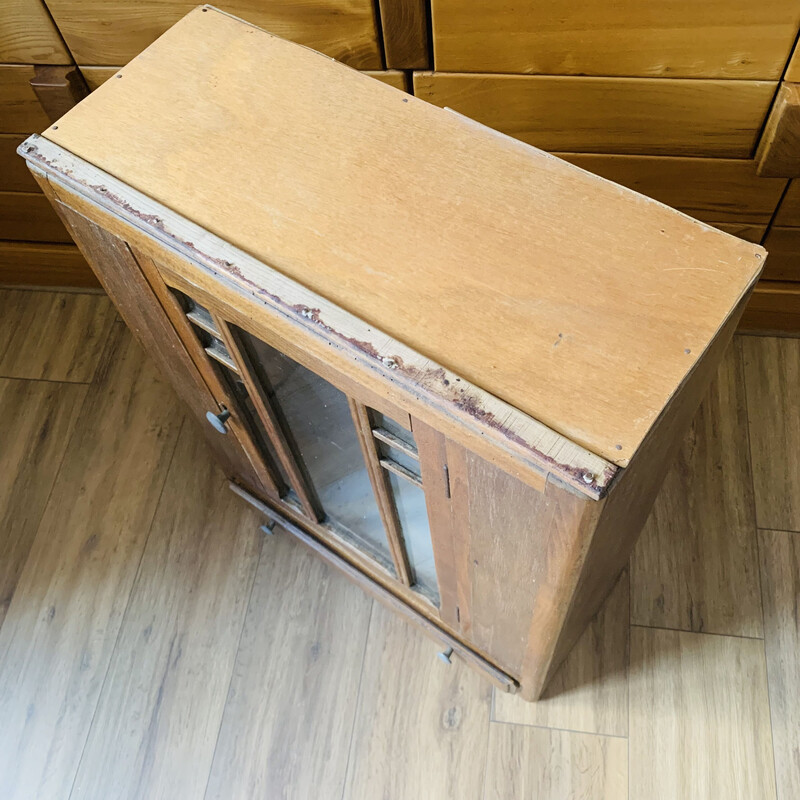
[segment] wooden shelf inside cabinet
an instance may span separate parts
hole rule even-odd
[[[434,629],[518,684],[523,698],[535,699],[614,584],[763,266],[764,250],[454,113],[440,109],[206,5],[193,11],[75,108],[18,149],[104,284],[126,318],[173,378],[179,361],[185,398],[192,399],[196,385],[218,408],[208,410],[230,478],[290,514],[298,531],[334,550],[350,575],[366,575],[401,607],[413,609]]]

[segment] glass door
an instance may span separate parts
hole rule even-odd
[[[251,397],[256,393],[263,398],[265,410],[274,420],[274,428],[285,443],[285,449],[295,466],[292,488],[312,498],[316,519],[388,570],[399,581],[417,591],[438,605],[439,597],[425,495],[413,433],[398,422],[348,396],[326,380],[259,339],[229,324],[223,330],[223,337],[234,358],[243,365],[243,376]]]

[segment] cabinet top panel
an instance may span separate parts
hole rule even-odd
[[[759,273],[766,251],[447,110],[437,108],[296,44],[289,43],[207,6],[191,12],[133,61],[44,133],[50,140],[265,263],[395,339],[600,456],[624,467],[666,404]]]

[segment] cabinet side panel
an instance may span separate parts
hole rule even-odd
[[[546,669],[567,610],[582,558],[591,536],[591,522],[596,511],[603,504],[578,495],[558,485],[548,484],[544,492],[536,490],[455,443],[447,441],[447,460],[452,490],[456,576],[459,586],[460,615],[463,635],[477,647],[491,655],[498,665],[511,674],[524,680],[527,662],[533,658],[540,669]]]
[[[46,179],[41,179],[40,184],[72,236],[125,321],[154,362],[199,420],[203,420],[207,410],[217,410],[217,404],[189,357],[147,282],[126,242],[104,230],[54,197]],[[244,453],[240,451],[232,436],[223,437],[214,432],[206,436],[227,473],[256,490],[264,491]],[[203,424],[204,433],[208,426]]]
[[[686,380],[673,397],[659,420],[651,430],[635,457],[617,480],[607,497],[580,571],[580,576],[547,673],[543,675],[534,667],[528,679],[524,694],[531,699],[537,697],[612,589],[620,572],[625,566],[671,464],[728,346],[749,297],[749,293],[744,296]]]

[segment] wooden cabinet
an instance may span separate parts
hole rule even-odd
[[[92,96],[19,150],[124,317],[206,431],[237,493],[262,510],[269,525],[288,532],[443,644],[443,657],[461,656],[502,689],[535,699],[608,593],[625,563],[675,451],[739,319],[763,263],[764,250],[550,156],[206,7],[193,11]]]

